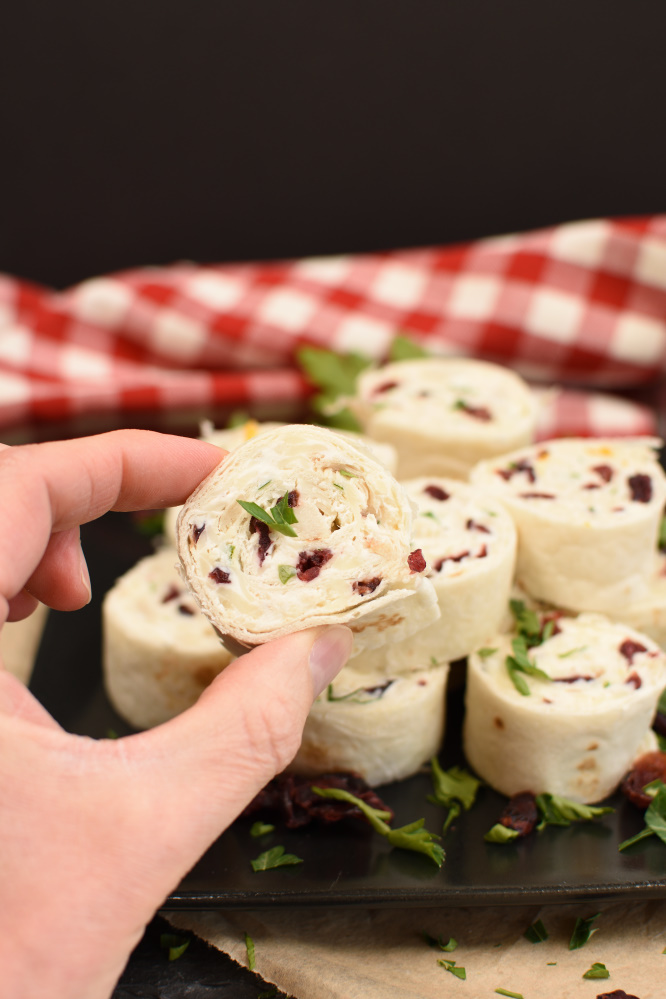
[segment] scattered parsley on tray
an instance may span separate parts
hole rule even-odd
[[[274,825],[259,821],[255,821],[250,830],[250,836],[254,838],[260,837],[274,831],[275,827]]]
[[[543,942],[549,938],[549,935],[541,919],[539,919],[525,930],[524,935],[527,940],[534,944]]]
[[[263,871],[276,868],[282,866],[291,866],[303,863],[303,860],[292,854],[285,853],[285,846],[278,845],[262,853],[255,859],[251,861],[251,865],[254,871]]]
[[[634,836],[622,842],[618,848],[621,851],[654,834],[658,836],[662,841],[666,843],[666,786],[663,782],[656,780],[645,786],[644,790],[655,795],[644,815],[645,827]]]
[[[598,928],[592,926],[593,922],[601,915],[598,913],[586,918],[577,918],[575,923],[573,932],[569,944],[569,950],[579,949],[587,943],[592,935],[596,932]]]
[[[426,797],[432,803],[449,809],[443,828],[443,833],[447,831],[452,822],[460,815],[462,808],[469,810],[474,803],[478,789],[482,782],[467,771],[462,768],[455,766],[446,771],[441,768],[436,757],[431,758],[431,777],[433,785],[433,794]]]
[[[455,961],[446,959],[440,959],[437,963],[441,966],[461,980],[466,980],[466,969],[463,967],[457,966]]]
[[[255,969],[255,947],[252,939],[246,931],[244,935],[247,958],[247,965],[249,970],[252,971]]]
[[[438,867],[442,866],[445,854],[443,848],[434,841],[442,838],[424,828],[424,818],[393,830],[385,820],[391,817],[389,813],[374,809],[361,799],[344,790],[335,788],[320,788],[313,785],[312,790],[321,797],[346,801],[356,806],[368,820],[375,831],[384,836],[392,846],[400,848],[423,853],[435,862]]]
[[[610,973],[604,964],[599,962],[594,962],[588,971],[583,974],[581,978],[588,979],[606,979],[610,977]]]
[[[160,936],[160,947],[168,951],[168,960],[171,961],[177,960],[187,949],[190,943],[191,938],[171,933],[162,933]]]

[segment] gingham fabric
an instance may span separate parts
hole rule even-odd
[[[476,356],[511,366],[532,381],[617,390],[657,384],[666,367],[666,215],[633,219],[593,220],[455,246],[266,263],[201,266],[189,263],[142,269],[95,278],[58,293],[0,274],[0,430],[55,421],[73,428],[81,417],[105,414],[110,425],[131,425],[141,410],[167,425],[179,414],[205,416],[220,410],[245,409],[263,416],[290,417],[299,411],[310,390],[295,363],[295,350],[306,343],[383,358],[398,331],[437,353]],[[618,434],[655,432],[651,410],[620,399],[579,391],[550,393],[540,436],[563,434]]]

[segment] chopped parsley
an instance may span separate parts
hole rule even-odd
[[[357,376],[372,363],[370,359],[357,353],[340,354],[321,348],[305,346],[296,351],[296,360],[310,382],[321,391],[312,400],[313,410],[324,416],[329,424],[340,429],[360,431],[361,427],[357,419],[348,408],[334,405],[340,397],[355,395]]]
[[[297,571],[295,567],[289,565],[281,564],[278,567],[278,575],[282,584],[285,584],[290,581],[293,577],[297,575]]]
[[[440,868],[445,856],[443,848],[434,841],[441,837],[424,828],[424,818],[393,830],[385,820],[390,818],[390,813],[374,809],[361,799],[342,789],[331,788],[323,789],[313,785],[312,790],[321,797],[346,801],[356,806],[366,817],[375,831],[384,836],[393,847],[424,853]]]
[[[431,947],[447,952],[452,952],[458,947],[458,942],[453,937],[449,938],[448,942],[445,944],[442,937],[440,936],[436,938],[432,936],[425,931],[423,931],[422,936],[426,943]]]
[[[614,809],[608,806],[595,806],[582,804],[560,796],[544,793],[536,796],[536,804],[542,819],[537,827],[539,831],[548,825],[569,826],[572,822],[589,821],[604,814],[612,813]]]
[[[177,960],[187,949],[191,941],[191,938],[186,937],[171,933],[162,933],[160,936],[160,947],[168,951],[168,960],[171,961]]]
[[[354,478],[358,477],[356,474],[351,472],[348,469],[342,468],[338,470],[339,474],[346,478]]]
[[[541,919],[539,919],[525,930],[524,937],[533,944],[543,942],[549,938],[549,935]]]
[[[255,872],[268,870],[283,866],[291,866],[299,864],[303,862],[302,858],[299,858],[293,854],[285,853],[285,846],[278,845],[262,853],[255,859],[250,862],[252,867]]]
[[[655,795],[644,815],[645,826],[639,833],[621,843],[618,849],[621,851],[650,836],[656,835],[666,844],[666,786],[660,781],[653,781],[644,788]]]
[[[335,482],[332,482],[333,486],[341,491],[344,491],[344,487],[341,485]]]
[[[592,926],[593,922],[601,915],[598,913],[594,915],[586,918],[577,917],[569,944],[569,950],[579,949],[587,943],[592,935],[596,932],[598,928]]]
[[[496,823],[484,836],[484,841],[492,843],[506,843],[517,838],[519,834],[518,830],[507,827],[500,823]]]
[[[247,965],[249,970],[252,971],[255,969],[255,947],[252,939],[246,931],[244,935],[246,948],[247,960]]]
[[[498,651],[497,647],[486,647],[476,650],[476,654],[481,658],[484,659],[494,654]]]
[[[558,658],[561,659],[567,658],[572,655],[581,652],[585,651],[589,646],[581,646],[576,648],[571,649],[563,653],[558,654]]]
[[[326,698],[329,702],[347,701],[363,704],[378,700],[395,681],[389,680],[384,683],[370,688],[358,688],[346,694],[336,696],[333,692],[333,684],[328,684]]]
[[[666,516],[661,519],[659,528],[658,541],[658,546],[661,551],[666,551]]]
[[[247,412],[243,411],[233,411],[227,423],[227,428],[232,429],[242,426],[249,422],[251,418]]]
[[[286,492],[268,512],[253,502],[237,500],[238,504],[248,513],[274,530],[286,536],[297,537],[291,525],[299,522],[288,502],[288,492]]]
[[[590,968],[582,976],[583,979],[606,979],[610,977],[610,973],[604,964],[600,962],[594,962]]]
[[[446,959],[441,959],[436,963],[445,968],[445,970],[451,973],[461,980],[466,980],[466,968],[457,966],[455,961]]]
[[[405,335],[399,334],[392,341],[389,351],[389,360],[392,362],[405,360],[426,358],[431,356],[429,352]]]
[[[510,997],[510,999],[524,999],[522,994],[506,990],[502,988],[495,989],[495,993],[506,997]]]
[[[455,766],[446,771],[442,770],[436,757],[432,757],[431,762],[431,777],[433,785],[433,794],[428,796],[427,800],[433,803],[449,809],[443,828],[443,834],[447,831],[453,821],[460,815],[462,808],[469,810],[474,803],[478,789],[482,782],[467,771],[459,767]]]
[[[250,830],[250,836],[254,838],[260,837],[274,831],[275,830],[275,826],[271,824],[260,822],[262,821],[256,821],[252,826]]]

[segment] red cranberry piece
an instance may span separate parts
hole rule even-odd
[[[597,995],[596,999],[638,999],[640,998],[632,994],[627,994],[623,989],[618,989],[611,992],[607,992]]]
[[[504,809],[499,819],[499,823],[508,828],[517,831],[520,838],[532,832],[536,825],[538,818],[538,813],[535,795],[528,791],[513,795]]]
[[[378,587],[381,582],[381,577],[375,577],[369,580],[353,582],[352,586],[353,590],[363,596],[373,592]]]
[[[483,422],[489,422],[492,418],[492,413],[486,406],[474,406],[467,403],[463,400],[460,400],[457,404],[455,408],[464,412],[468,415]]]
[[[607,464],[600,464],[591,468],[591,471],[597,474],[604,482],[608,483],[612,480],[614,472],[611,466]]]
[[[647,651],[647,648],[643,645],[630,639],[626,639],[619,647],[619,651],[627,660],[629,664],[632,664],[634,656],[639,653]]]
[[[259,533],[259,538],[257,552],[260,565],[264,562],[267,552],[271,545],[271,540],[268,525],[259,520],[253,516],[250,520],[249,528],[251,533]]]
[[[440,487],[436,485],[429,485],[424,488],[423,492],[440,501],[444,501],[450,499],[450,494]]]
[[[299,553],[299,559],[297,565],[297,575],[300,580],[308,582],[314,580],[319,574],[321,569],[332,557],[333,553],[328,549],[317,549],[310,552],[304,551]]]
[[[666,782],[666,753],[654,751],[643,755],[636,760],[632,768],[621,783],[621,790],[630,801],[638,807],[645,810],[653,799],[642,790],[645,786],[655,780]]]
[[[205,528],[205,524],[201,525],[202,526],[193,525],[192,531],[192,535],[195,546],[197,544],[202,532]]]
[[[299,494],[298,490],[293,490],[288,493],[288,507],[293,508],[297,506],[299,501]]]
[[[629,685],[633,685],[635,689],[639,689],[642,685],[642,681],[640,677],[636,672],[632,672],[626,680],[625,683]]]
[[[546,499],[551,500],[555,499],[555,495],[550,493],[533,491],[531,492],[524,492],[519,494],[520,498],[531,499]]]
[[[162,599],[161,603],[166,603],[171,601],[179,597],[181,591],[177,587],[173,585],[169,589],[166,594]]]
[[[421,549],[418,549],[409,554],[407,561],[411,572],[415,573],[424,571],[426,567],[426,562]]]
[[[208,575],[216,584],[226,584],[230,583],[230,573],[218,567],[215,567]]]
[[[472,530],[483,533],[490,534],[491,532],[489,528],[477,522],[472,519],[468,519],[465,526],[467,530]]]
[[[194,610],[185,604],[178,604],[178,611],[183,615],[188,616],[192,616],[196,613]]]
[[[510,481],[514,475],[522,473],[526,475],[528,480],[532,484],[536,482],[536,474],[533,465],[526,459],[520,459],[519,461],[511,464],[508,468],[496,471],[506,481]]]
[[[380,385],[374,390],[374,394],[380,394],[388,391],[398,386],[399,383],[396,381],[389,381]]]
[[[455,556],[446,556],[436,562],[433,568],[436,572],[440,572],[443,566],[448,560],[456,563],[462,561],[462,559],[471,555],[471,551],[467,550]]]
[[[651,478],[648,474],[639,473],[628,478],[628,483],[630,490],[632,501],[647,503],[651,500],[653,491]]]

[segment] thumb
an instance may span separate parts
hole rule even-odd
[[[257,792],[292,760],[300,744],[303,727],[313,701],[340,670],[350,654],[353,637],[349,629],[340,625],[298,632],[257,648],[231,663],[203,693],[195,705],[166,724],[125,741],[136,765],[140,760],[149,794],[155,797],[155,813],[163,824],[166,810],[169,814],[171,844],[183,862],[183,874],[216,837],[232,822]]]

